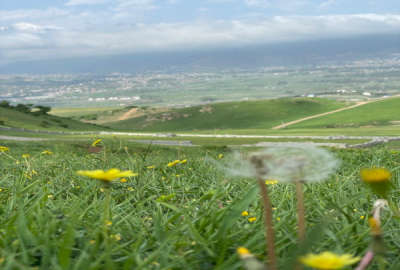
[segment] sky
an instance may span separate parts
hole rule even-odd
[[[347,37],[371,34],[400,34],[400,0],[238,0],[0,0],[0,65],[20,61],[108,55],[160,51],[171,51],[219,48],[307,40]]]

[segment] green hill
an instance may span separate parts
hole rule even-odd
[[[331,100],[315,98],[282,98],[280,99],[219,103],[176,109],[172,109],[166,112],[155,113],[125,120],[106,124],[113,128],[142,131],[183,131],[200,130],[223,129],[267,129],[279,124],[300,118],[333,110],[346,106],[346,103]]]
[[[19,128],[24,128],[34,130],[38,129],[41,130],[48,130],[69,131],[73,130],[86,131],[101,130],[105,130],[106,128],[101,126],[85,123],[70,119],[47,114],[43,114],[27,113],[18,111],[14,109],[0,107],[0,125],[3,126]]]
[[[312,128],[343,128],[350,127],[373,126],[379,126],[400,125],[400,97],[390,98],[381,100],[366,104],[362,106],[313,119],[308,120],[300,123],[288,126],[287,129]]]

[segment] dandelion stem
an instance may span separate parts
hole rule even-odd
[[[276,263],[277,265],[275,250],[274,228],[273,227],[272,207],[270,199],[268,195],[267,187],[263,179],[258,178],[258,183],[260,188],[260,192],[262,197],[262,202],[264,207],[265,223],[265,231],[266,247],[267,257],[270,267],[267,269],[276,270],[277,268]]]
[[[297,206],[298,226],[298,232],[299,242],[303,242],[305,239],[306,228],[305,213],[304,200],[303,185],[301,181],[295,181],[296,188]]]

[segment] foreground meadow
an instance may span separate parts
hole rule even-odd
[[[243,263],[236,252],[239,247],[245,247],[261,261],[265,258],[264,224],[256,179],[229,176],[223,168],[229,164],[229,149],[222,147],[171,148],[152,146],[141,146],[115,139],[99,142],[98,147],[90,148],[90,143],[52,142],[37,142],[23,143],[1,142],[9,151],[0,152],[0,269],[243,269]],[[394,186],[388,195],[396,205],[400,199],[399,184],[400,152],[382,148],[365,150],[331,150],[342,163],[336,172],[323,182],[305,184],[304,190],[307,226],[307,241],[298,249],[295,188],[292,184],[267,182],[273,210],[278,269],[293,269],[299,255],[329,251],[339,254],[349,254],[362,257],[370,247],[371,237],[368,222],[374,201],[378,198],[360,180],[360,168],[382,167],[391,171]],[[381,215],[384,249],[381,256],[376,257],[368,269],[400,269],[400,259],[398,255],[400,243],[399,221],[390,210],[384,209]],[[111,168],[133,171],[134,176],[117,179],[108,184],[77,174],[79,170],[107,170]]]

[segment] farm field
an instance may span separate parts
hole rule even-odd
[[[290,129],[309,128],[341,128],[352,127],[375,126],[400,126],[400,96],[381,100],[348,110],[335,113],[330,115],[326,115],[318,118],[312,119],[286,127]]]
[[[141,131],[165,132],[172,131],[193,131],[216,129],[268,129],[283,122],[294,120],[303,117],[329,111],[343,107],[348,103],[325,99],[295,98],[281,98],[281,99],[235,102],[218,103],[177,109],[172,109],[166,112],[156,113],[150,114],[121,121],[105,123],[105,125],[118,129]]]
[[[265,258],[265,247],[262,211],[256,181],[251,177],[235,177],[226,172],[233,162],[231,150],[225,147],[212,146],[189,148],[176,147],[144,146],[121,139],[111,138],[105,139],[98,144],[101,148],[99,153],[89,153],[90,139],[85,141],[15,142],[2,140],[1,145],[10,149],[0,153],[0,205],[2,227],[0,240],[2,269],[243,269],[243,264],[236,252],[237,247],[245,247],[261,261]],[[397,206],[399,199],[399,176],[400,152],[384,148],[374,148],[362,150],[329,150],[341,163],[337,171],[322,182],[304,184],[308,242],[299,255],[297,242],[294,185],[286,183],[269,184],[268,188],[273,206],[273,219],[276,232],[276,245],[279,269],[293,269],[293,259],[310,251],[315,252],[330,251],[341,254],[346,253],[362,257],[372,243],[368,224],[373,202],[378,198],[359,178],[360,167],[384,167],[391,171],[393,187],[388,196]],[[374,261],[369,269],[398,269],[400,265],[398,256],[399,221],[388,208],[381,213],[383,238],[385,243],[384,253]],[[130,170],[138,175],[117,179],[109,185],[77,174],[79,170],[111,169]],[[168,166],[174,160],[186,161]],[[243,154],[253,150],[241,149]]]

